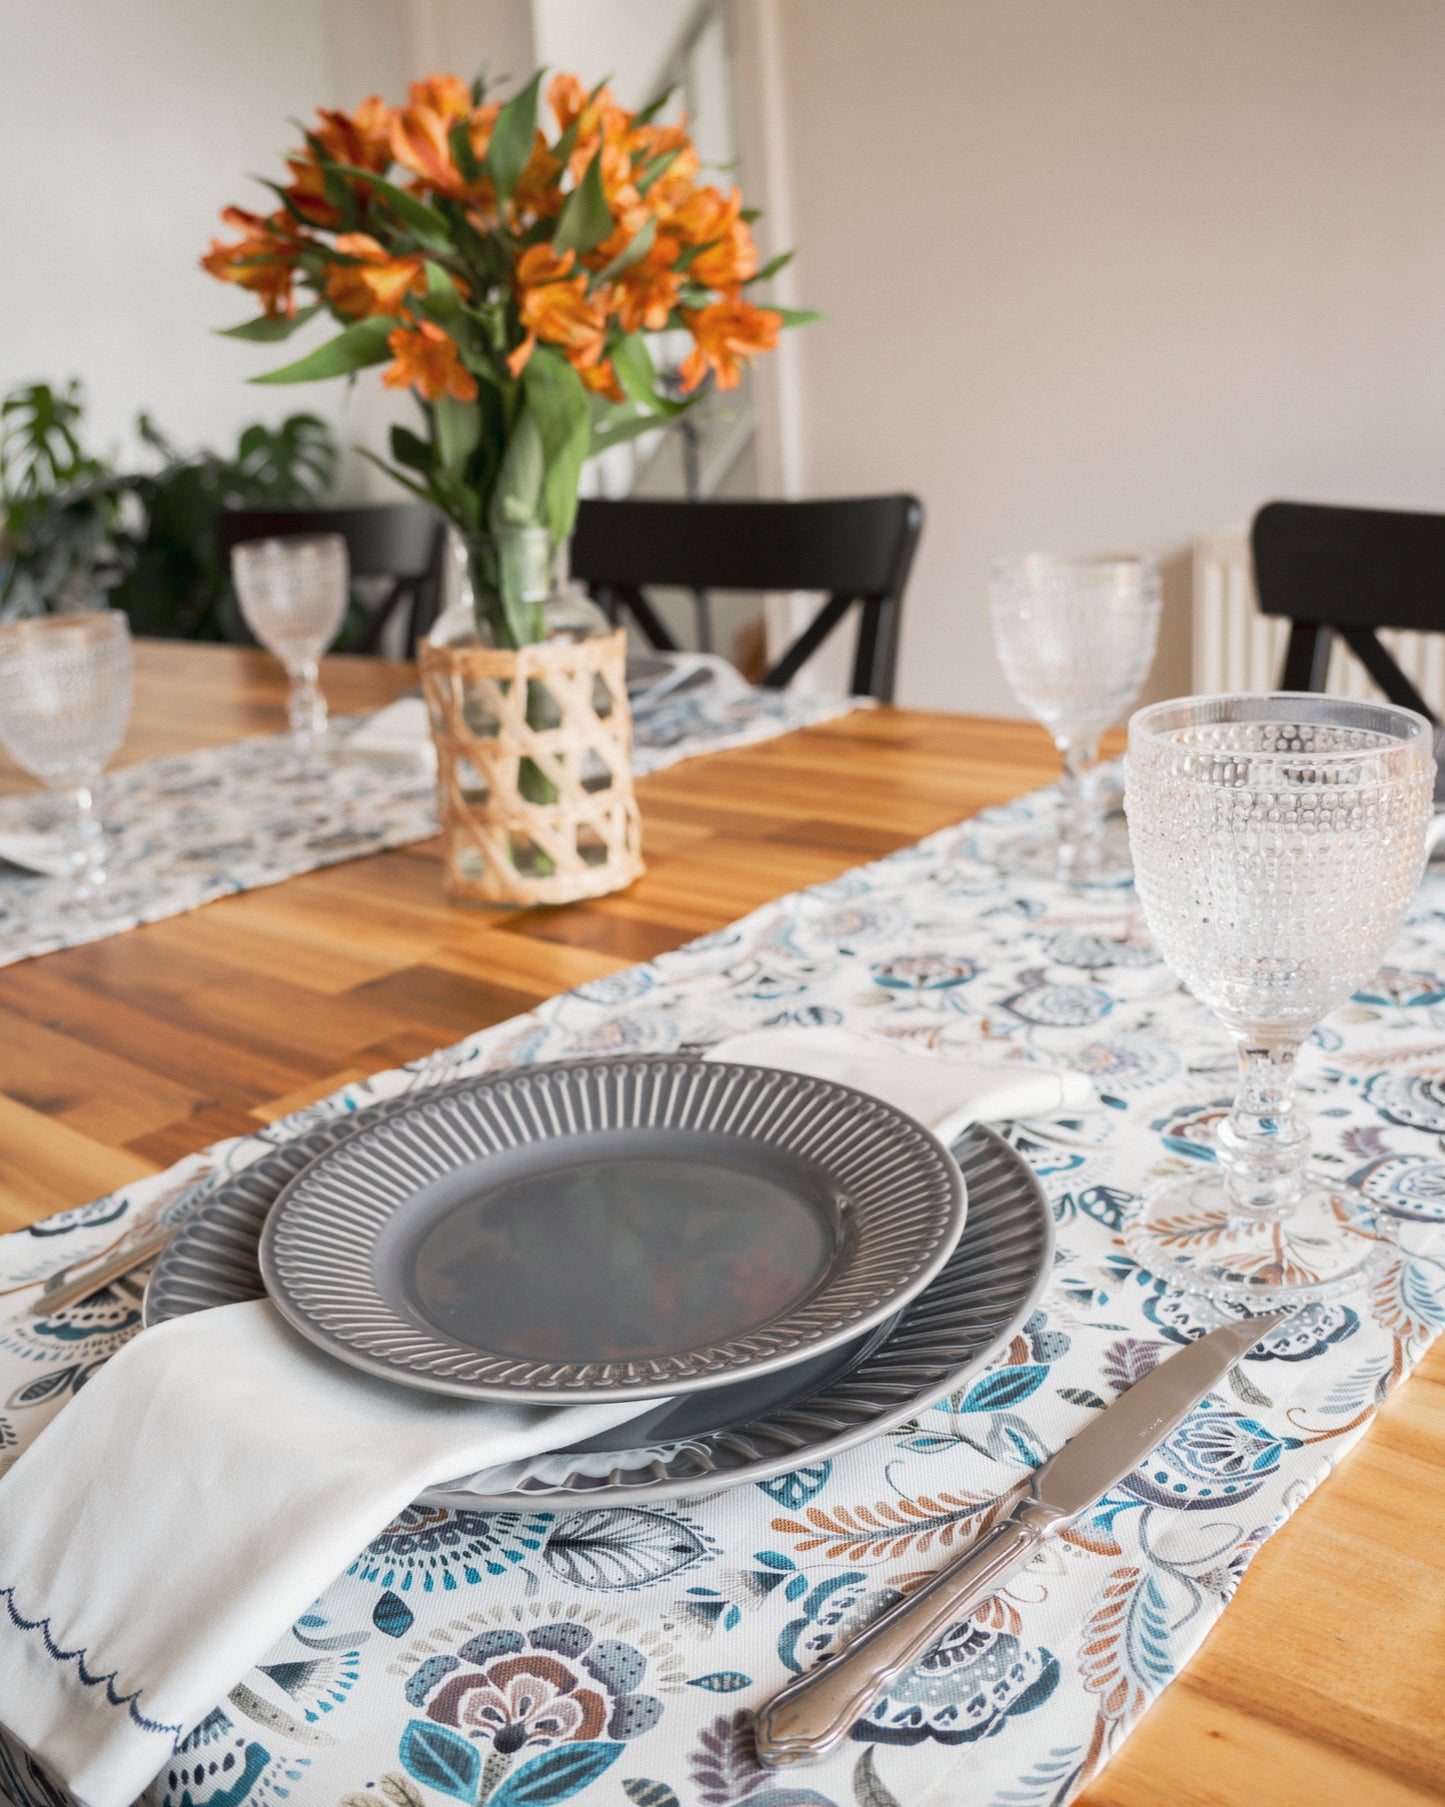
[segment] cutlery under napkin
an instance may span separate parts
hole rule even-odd
[[[127,1807],[171,1757],[176,1743],[217,1703],[372,1538],[425,1489],[451,1475],[594,1435],[657,1403],[651,1400],[552,1408],[477,1403],[417,1392],[370,1378],[320,1353],[289,1328],[267,1301],[254,1301],[171,1321],[140,1334],[104,1367],[0,1480],[0,1721],[88,1807]]]
[[[291,1331],[267,1301],[254,1301],[168,1322],[136,1337],[66,1407],[0,1481],[0,1719],[88,1807],[126,1807],[169,1759],[175,1746],[377,1533],[425,1489],[461,1475],[514,1473],[535,1457],[657,1411],[657,1400],[561,1408],[480,1405],[390,1385],[335,1362]],[[734,1037],[711,1050],[711,1057],[778,1067],[857,1086],[900,1106],[948,1140],[974,1120],[1038,1116],[1085,1107],[1095,1096],[1087,1077],[1046,1067],[901,1053],[880,1037],[826,1029],[764,1031]]]

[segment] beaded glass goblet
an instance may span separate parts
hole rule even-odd
[[[348,601],[348,558],[345,538],[335,532],[241,542],[231,550],[232,575],[244,620],[259,642],[282,661],[290,681],[288,713],[295,751],[305,765],[323,745],[328,723],[327,705],[319,683],[319,660],[341,629]]]
[[[1118,885],[1130,879],[1127,835],[1121,822],[1111,821],[1102,803],[1096,766],[1100,737],[1132,707],[1155,655],[1160,608],[1159,573],[1152,561],[1135,557],[1068,559],[1035,554],[995,562],[989,588],[996,651],[1015,697],[1052,733],[1065,766],[1055,821],[1000,848],[999,861],[1009,869],[1084,884]]]
[[[107,841],[95,807],[95,782],[123,742],[132,707],[132,646],[127,617],[119,611],[102,609],[90,612],[22,619],[0,626],[0,742],[19,765],[36,776],[61,800],[58,819],[47,826],[60,828],[71,889],[67,906],[89,912],[99,907],[107,884]]]
[[[1131,1251],[1149,1271],[1189,1290],[1258,1307],[1329,1297],[1365,1276],[1390,1245],[1390,1233],[1355,1189],[1309,1166],[1310,1137],[1294,1098],[1294,1071],[1300,1045],[1319,1021],[1374,975],[1415,894],[1425,857],[1435,770],[1430,726],[1421,716],[1393,706],[1303,694],[1194,697],[1147,707],[1130,720],[1124,794],[1137,890],[1150,932],[1167,964],[1224,1025],[1239,1048],[1240,1080],[1232,1111],[1217,1127],[1217,1164],[1161,1187],[1125,1231]]]

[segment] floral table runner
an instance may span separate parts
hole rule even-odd
[[[766,1024],[849,1024],[918,1048],[1075,1064],[1094,1076],[1102,1106],[1077,1120],[1016,1126],[1013,1139],[1047,1185],[1058,1225],[1057,1268],[1043,1304],[989,1372],[896,1431],[837,1459],[685,1505],[639,1505],[566,1515],[409,1509],[369,1547],[187,1739],[144,1798],[175,1807],[436,1807],[456,1801],[531,1807],[578,1797],[593,1807],[1059,1807],[1097,1771],[1223,1613],[1252,1555],[1367,1428],[1376,1404],[1409,1372],[1445,1316],[1445,1062],[1445,881],[1432,875],[1385,971],[1315,1034],[1302,1063],[1322,1161],[1404,1216],[1408,1247],[1366,1293],[1305,1311],[1269,1337],[1148,1461],[898,1683],[824,1765],[772,1775],[754,1763],[748,1715],[765,1697],[978,1535],[1009,1504],[1026,1473],[1147,1370],[1225,1314],[1165,1290],[1126,1255],[1120,1225],[1150,1185],[1211,1157],[1207,1133],[1228,1102],[1233,1057],[1215,1021],[1176,986],[1148,944],[1126,891],[1092,900],[998,874],[987,857],[998,836],[1038,806],[1035,798],[765,908],[658,961],[595,982],[422,1061],[347,1089],[322,1105],[0,1242],[0,1287],[11,1288],[109,1243],[126,1225],[178,1219],[263,1148],[332,1112],[461,1075],[564,1055],[690,1050]],[[116,1292],[54,1321],[15,1316],[0,1325],[0,1461],[12,1457],[138,1326],[134,1304]],[[21,1807],[53,1807],[54,1797],[14,1752],[0,1758],[0,1784]]]
[[[335,756],[320,779],[301,772],[286,735],[255,738],[213,749],[134,764],[104,775],[97,788],[98,811],[109,835],[111,882],[102,911],[89,913],[70,907],[63,881],[20,874],[0,859],[0,965],[106,937],[314,869],[426,839],[438,833],[434,777],[416,761],[347,755],[345,738],[365,717],[334,720]],[[642,776],[697,755],[767,739],[868,706],[868,699],[812,696],[744,687],[679,694],[637,714],[633,769]],[[0,855],[6,832],[22,834],[49,824],[49,799],[30,793],[0,799]]]

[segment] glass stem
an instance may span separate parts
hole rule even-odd
[[[1301,1188],[1303,1168],[1309,1153],[1309,1132],[1296,1107],[1294,1075],[1298,1040],[1270,1041],[1263,1037],[1236,1033],[1241,1075],[1230,1116],[1218,1127],[1218,1146],[1230,1200],[1243,1219],[1277,1221],[1290,1214]]]
[[[67,837],[69,858],[76,894],[84,900],[99,894],[106,881],[104,832],[96,812],[93,792],[90,786],[77,786],[68,793],[73,807],[67,814]]]
[[[317,741],[327,731],[327,706],[318,681],[318,664],[315,660],[302,663],[290,671],[289,722],[297,752],[304,757],[312,752]]]
[[[1057,742],[1064,766],[1060,787],[1061,818],[1059,835],[1058,870],[1060,878],[1068,878],[1078,866],[1080,851],[1099,831],[1101,826],[1096,771],[1098,740],[1097,736],[1084,740],[1062,736]]]

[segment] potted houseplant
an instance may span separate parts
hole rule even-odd
[[[465,634],[423,649],[422,668],[439,755],[452,893],[487,901],[556,902],[618,888],[640,872],[621,634],[550,633],[553,565],[574,524],[581,467],[591,454],[677,419],[710,383],[729,390],[785,326],[814,316],[756,305],[747,295],[787,259],[761,267],[740,193],[705,182],[685,123],[660,123],[663,101],[634,114],[571,75],[555,74],[545,92],[553,133],[539,124],[543,71],[503,104],[489,98],[483,84],[441,74],[411,85],[408,105],[394,109],[372,95],[350,114],[325,110],[288,162],[289,182],[271,185],[279,205],[265,215],[226,209],[235,240],[213,243],[203,268],[254,293],[264,310],[231,336],[272,343],[323,313],[342,323],[341,333],[257,382],[290,383],[341,376],[383,364],[382,383],[416,394],[422,430],[392,429],[389,475],[440,509],[459,528],[467,548],[476,613]],[[689,335],[677,399],[659,389],[647,340],[665,330]]]

